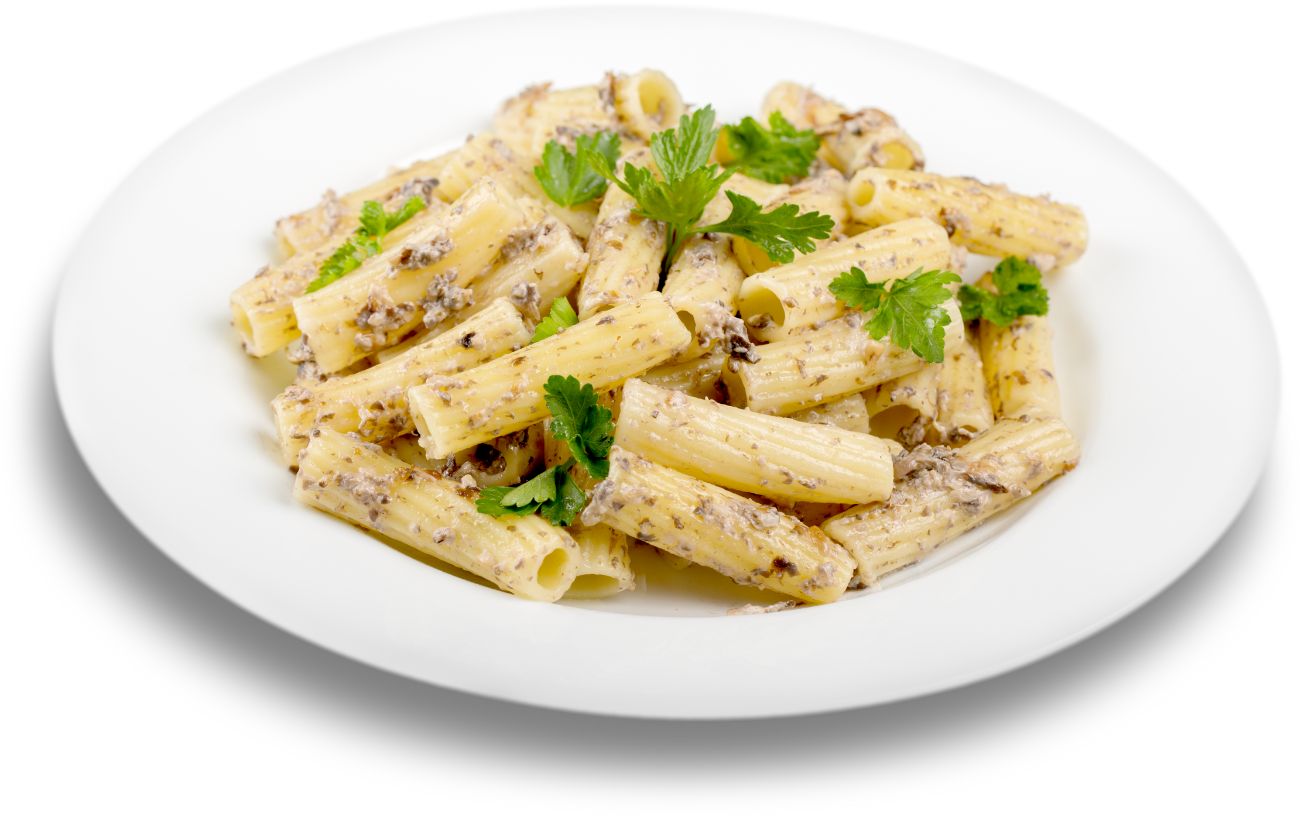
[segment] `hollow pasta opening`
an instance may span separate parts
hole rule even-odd
[[[767,287],[756,287],[743,299],[740,305],[741,314],[747,321],[751,318],[766,315],[778,326],[784,325],[786,317],[785,308],[777,294]]]
[[[852,205],[859,207],[864,207],[870,204],[874,197],[875,187],[872,182],[865,180],[858,180],[854,185],[850,193]]]
[[[540,565],[537,574],[537,582],[540,586],[549,591],[554,591],[562,588],[565,582],[569,580],[569,573],[564,569],[568,566],[569,554],[565,549],[558,548],[549,552]]]
[[[886,159],[883,167],[891,169],[912,169],[916,164],[915,156],[910,149],[900,142],[888,142],[881,147],[881,152],[885,155]],[[870,197],[863,204],[869,203]]]

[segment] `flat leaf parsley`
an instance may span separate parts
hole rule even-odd
[[[726,192],[733,209],[725,220],[704,226],[698,223],[706,206],[737,168],[725,169],[707,162],[719,134],[712,106],[706,106],[689,115],[682,116],[677,127],[653,134],[649,145],[658,172],[625,163],[622,178],[617,177],[615,163],[594,152],[587,154],[595,171],[619,187],[636,201],[638,215],[661,222],[667,227],[667,247],[661,272],[667,272],[690,235],[711,232],[741,235],[762,247],[774,263],[792,262],[795,251],[807,253],[815,249],[814,240],[829,237],[835,223],[831,217],[815,211],[800,213],[796,205],[786,205],[767,213],[753,200],[730,191]]]
[[[726,164],[744,174],[773,184],[808,175],[809,168],[819,148],[820,140],[812,130],[798,130],[777,110],[769,116],[769,128],[765,128],[753,117],[746,117],[737,125],[728,125],[723,128],[723,137],[734,158]]]
[[[620,139],[615,133],[602,131],[594,135],[579,135],[575,141],[575,150],[571,152],[555,140],[548,141],[544,148],[540,163],[534,167],[534,173],[547,196],[560,205],[570,207],[595,199],[604,194],[608,186],[607,180],[593,169],[590,155],[596,154],[612,166],[617,161],[620,151]]]
[[[942,362],[944,354],[944,328],[952,319],[943,305],[952,295],[947,285],[962,280],[955,272],[918,269],[906,277],[885,283],[870,282],[861,268],[854,267],[833,280],[829,286],[831,293],[847,306],[866,312],[875,312],[864,327],[877,341],[888,335],[894,345],[909,349],[926,361],[932,363]]]
[[[578,323],[578,317],[566,297],[560,297],[553,300],[548,313],[538,324],[530,342],[535,343],[557,334]]]
[[[963,319],[969,321],[982,318],[1000,326],[1008,326],[1019,317],[1025,315],[1044,315],[1048,313],[1049,301],[1048,292],[1042,285],[1041,272],[1034,264],[1022,258],[1012,256],[1003,260],[994,268],[991,278],[997,293],[969,285],[963,285],[958,294]]]
[[[555,375],[549,378],[544,387],[545,401],[552,414],[551,434],[568,445],[573,458],[548,469],[518,486],[498,486],[483,489],[476,504],[478,511],[494,516],[538,514],[556,526],[571,525],[586,504],[586,496],[569,471],[578,462],[594,477],[602,479],[608,476],[609,466],[608,458],[613,444],[613,425],[611,411],[599,405],[595,389],[589,384],[582,384],[575,378]]]
[[[364,201],[359,216],[360,224],[353,233],[318,269],[318,276],[307,285],[306,292],[314,292],[343,277],[360,266],[366,259],[379,253],[381,249],[381,239],[395,228],[401,225],[426,207],[424,200],[418,196],[412,196],[406,200],[398,210],[390,213],[377,201]]]

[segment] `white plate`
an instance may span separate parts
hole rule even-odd
[[[872,704],[942,690],[1012,669],[1073,643],[1131,611],[1176,579],[1214,543],[1252,491],[1273,432],[1277,400],[1277,355],[1266,313],[1242,261],[1200,207],[1156,167],[1096,125],[1032,92],[936,54],[833,28],[731,13],[572,9],[475,19],[395,35],[320,59],[264,82],[218,107],[166,143],[117,190],[79,243],[60,294],[54,330],[55,377],[67,423],[89,466],[117,505],[156,545],[219,593],[280,627],[357,660],[447,687],[545,706],[634,716],[712,718],[790,715]],[[524,602],[407,559],[346,525],[295,505],[272,440],[267,402],[284,381],[284,368],[245,359],[228,324],[227,293],[268,258],[272,220],[312,202],[326,184],[344,190],[370,180],[392,161],[453,143],[484,124],[497,102],[534,80],[589,83],[606,68],[661,67],[676,79],[690,103],[713,102],[725,120],[754,111],[766,87],[783,78],[811,81],[833,97],[887,108],[922,143],[935,171],[975,175],[1083,205],[1091,223],[1093,242],[1083,262],[1051,279],[1059,366],[1069,422],[1084,442],[1081,467],[1012,513],[880,589],[834,605],[763,616],[720,617],[730,600],[715,582],[702,602],[664,588],[603,604],[549,606]],[[737,73],[732,52],[714,47],[718,30],[735,49],[763,56],[753,74]],[[576,31],[584,47],[557,49]]]

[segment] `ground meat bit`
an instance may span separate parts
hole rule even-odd
[[[302,335],[290,342],[286,348],[286,357],[289,362],[297,364],[305,363],[314,359],[314,356],[309,345],[308,340],[306,335]]]
[[[287,387],[282,394],[283,400],[295,402],[304,403],[309,401],[313,395],[310,390],[300,385],[295,384]]]
[[[503,243],[500,252],[502,258],[508,260],[523,254],[534,252],[545,237],[551,234],[555,228],[555,222],[549,219],[539,224],[517,229],[510,233]]]
[[[1057,256],[1047,253],[1033,253],[1027,256],[1027,260],[1042,272],[1049,272],[1057,266]]]
[[[750,327],[756,329],[763,329],[773,325],[775,322],[773,316],[767,313],[761,313],[752,316],[746,320],[746,324]]]
[[[311,359],[298,364],[295,377],[296,381],[300,383],[321,383],[328,379],[328,375],[323,372],[315,360]]]
[[[389,200],[395,202],[399,209],[410,197],[417,196],[427,204],[431,202],[435,190],[441,182],[438,178],[428,177],[426,178],[416,178],[408,181],[390,195]]]
[[[831,585],[835,579],[835,564],[829,561],[819,564],[813,576],[801,583],[800,588],[806,593],[810,593],[815,591],[820,588]]]
[[[968,216],[958,211],[953,211],[942,207],[938,214],[941,224],[950,237],[960,230],[969,234],[972,228],[972,224]]]
[[[540,320],[540,291],[538,286],[535,282],[521,281],[513,286],[508,296],[511,303],[526,317],[534,321]]]
[[[408,303],[396,304],[386,290],[378,286],[371,287],[366,303],[358,313],[355,321],[358,328],[374,330],[384,333],[400,328],[409,322],[415,311],[415,305]]]
[[[444,231],[428,240],[405,245],[391,264],[393,270],[416,269],[429,266],[443,258],[452,250],[454,245],[449,235]]]
[[[759,362],[760,358],[755,345],[748,336],[744,323],[737,317],[727,314],[720,320],[716,326],[706,326],[702,333],[716,331],[723,349],[732,360],[753,363]]]
[[[433,327],[442,322],[451,315],[473,304],[474,300],[473,293],[468,289],[455,285],[456,275],[453,271],[440,275],[434,276],[428,285],[426,298],[420,303],[424,310],[423,322],[425,327]]]
[[[322,219],[322,231],[326,234],[332,234],[338,227],[344,214],[342,204],[336,192],[332,189],[328,189],[323,193],[319,206]]]
[[[337,482],[340,487],[348,492],[358,501],[372,509],[372,520],[374,517],[373,510],[378,506],[387,504],[391,501],[390,492],[394,479],[392,475],[378,476],[364,472],[355,473],[341,473],[337,475]]]

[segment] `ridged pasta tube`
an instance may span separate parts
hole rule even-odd
[[[367,442],[383,442],[413,431],[414,427],[406,397],[407,390],[433,377],[454,375],[527,345],[533,332],[517,310],[505,299],[498,299],[468,320],[407,350],[401,355],[352,375],[332,378],[311,386],[294,385],[285,390],[272,403],[279,442],[286,464],[293,464],[315,428],[324,427],[343,433],[352,433]]]
[[[1028,420],[999,420],[987,431],[957,451],[923,445],[898,460],[903,478],[888,501],[855,507],[825,522],[822,527],[831,538],[849,549],[857,561],[861,579],[869,585],[896,569],[915,563],[941,545],[980,524],[1075,466],[1081,453],[1078,442],[1059,418]]]
[[[565,331],[486,364],[454,376],[433,379],[407,392],[422,445],[432,458],[441,458],[467,447],[525,427],[548,417],[543,387],[550,375],[569,375],[602,391],[652,368],[679,353],[690,341],[691,335],[659,293],[652,293],[583,321]]]
[[[377,350],[392,345],[423,322],[431,326],[466,302],[464,288],[492,265],[513,236],[526,235],[529,228],[524,211],[509,194],[490,178],[484,178],[457,200],[444,217],[408,237],[407,242],[366,260],[359,269],[319,290],[296,298],[293,304],[297,322],[321,371],[333,373]]]
[[[385,203],[398,199],[402,200],[417,191],[422,191],[426,200],[430,197],[428,191],[436,192],[442,172],[452,154],[448,153],[434,158],[413,163],[408,167],[393,172],[378,181],[340,196],[332,190],[327,190],[319,203],[305,210],[280,219],[275,226],[275,234],[282,249],[288,254],[307,252],[318,248],[335,239],[340,239],[357,228],[362,204],[369,199]]]
[[[982,319],[979,323],[980,353],[993,414],[999,419],[1024,417],[1047,418],[1061,416],[1061,396],[1055,373],[1051,324],[1046,316],[1024,315],[1004,327]],[[990,275],[984,275],[976,285],[987,289],[993,289]]]
[[[582,516],[585,524],[603,523],[665,551],[722,573],[740,584],[758,586],[811,602],[830,602],[840,598],[854,573],[853,557],[819,531],[776,509],[655,463],[616,445],[611,452],[609,477],[599,484]]]
[[[315,434],[300,459],[294,494],[300,501],[400,542],[489,581],[520,597],[542,601],[557,601],[573,583],[578,556],[577,545],[567,533],[536,516],[496,518],[476,511],[477,490],[408,465],[373,445],[325,428]]]
[[[619,74],[606,78],[611,83],[614,106],[621,124],[626,131],[643,140],[648,140],[653,133],[676,126],[686,110],[681,94],[671,79],[661,71],[646,69],[629,75]]]
[[[752,334],[762,341],[775,341],[790,337],[793,332],[820,324],[844,314],[845,306],[828,290],[831,281],[854,266],[862,269],[870,281],[877,282],[906,276],[918,269],[947,269],[951,260],[950,244],[942,229],[923,219],[911,219],[833,242],[790,263],[750,276],[741,286],[738,308]]]
[[[846,431],[836,427],[765,415],[665,390],[633,378],[624,383],[615,443],[667,467],[721,486],[789,502],[839,502],[855,504],[888,498],[894,482],[892,457],[887,443],[870,435]]]
[[[716,400],[723,403],[719,388],[723,367],[729,358],[727,352],[719,347],[702,356],[663,364],[639,376],[644,381],[664,389],[680,391],[691,396]]]
[[[577,296],[578,315],[583,318],[658,289],[660,270],[666,248],[666,233],[662,223],[641,217],[634,212],[637,206],[634,199],[616,185],[610,185],[602,202],[588,244],[589,262]],[[622,161],[642,164],[650,159],[647,151],[626,156]]]
[[[729,243],[722,237],[697,236],[687,241],[666,277],[662,293],[694,336],[692,343],[682,358],[698,357],[729,337],[739,336],[748,342],[744,324],[735,315],[740,288],[745,277],[731,252]]]
[[[871,434],[870,417],[863,394],[855,393],[826,403],[793,413],[790,418],[803,422],[830,425],[847,430]]]
[[[881,384],[866,393],[865,400],[871,419],[872,433],[883,438],[896,439],[909,446],[922,442],[937,416],[937,404],[941,364],[929,364],[917,370]]]
[[[966,177],[950,177],[916,171],[867,168],[856,173],[849,184],[849,201],[852,217],[869,228],[913,218],[926,218],[943,227],[953,243],[978,253],[999,257],[1025,256],[1044,271],[1074,262],[1083,254],[1088,242],[1088,225],[1082,212],[1077,207],[1009,191],[1004,186],[987,184]]]
[[[769,91],[762,106],[762,115],[765,120],[777,109],[793,124],[801,128],[812,128],[822,139],[821,155],[837,169],[849,176],[862,167],[879,167],[908,169],[924,167],[924,155],[918,143],[901,128],[893,117],[881,110],[869,108],[851,112],[843,106],[816,93],[806,86],[784,81]]]
[[[937,411],[934,427],[938,441],[953,445],[959,445],[987,430],[994,421],[992,407],[989,397],[980,353],[968,335],[946,346],[936,395]]]

